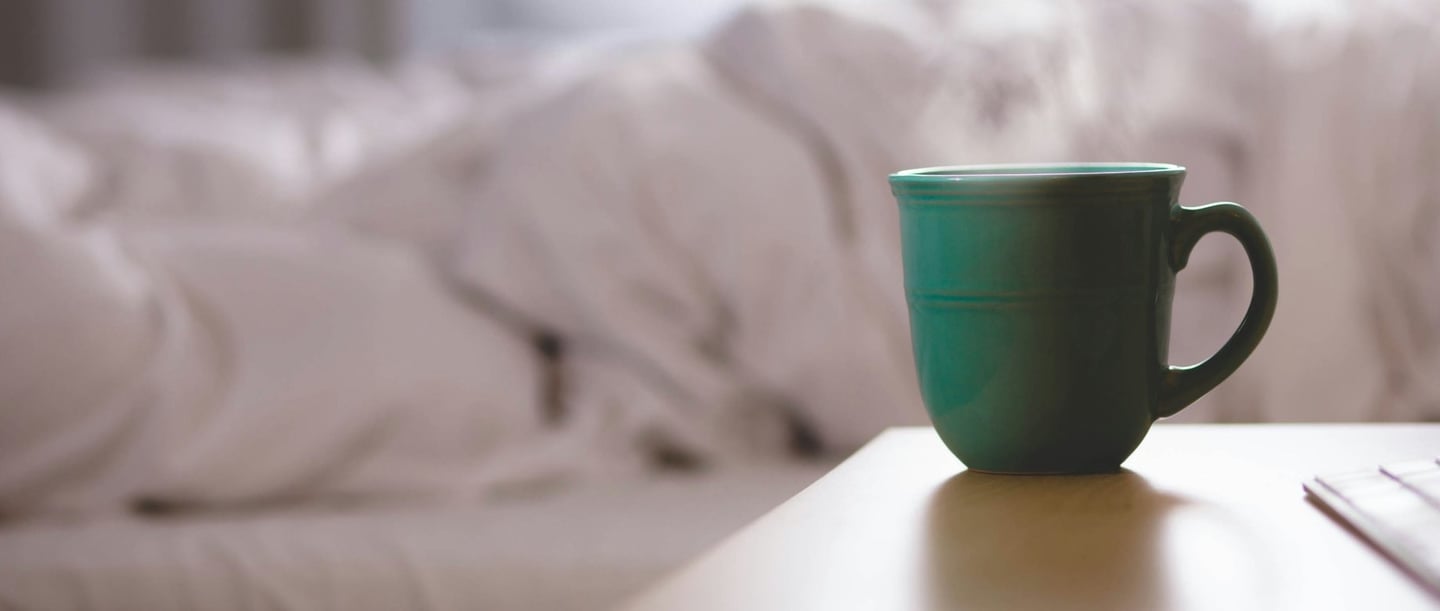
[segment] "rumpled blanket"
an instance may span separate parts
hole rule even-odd
[[[1235,199],[1255,211],[1277,250],[1282,297],[1271,331],[1249,363],[1180,418],[1221,421],[1419,419],[1440,416],[1440,57],[1440,8],[1429,2],[1257,2],[918,2],[868,6],[804,4],[746,9],[699,42],[495,60],[493,54],[425,62],[389,72],[315,67],[216,78],[126,79],[38,105],[14,99],[0,115],[0,287],[0,511],[12,514],[386,498],[468,498],[572,478],[852,450],[885,426],[925,422],[914,384],[889,172],[907,167],[986,162],[1133,159],[1178,162],[1191,168],[1184,203]],[[1234,243],[1206,239],[1179,278],[1171,357],[1178,363],[1202,360],[1231,333],[1249,297],[1248,268]]]

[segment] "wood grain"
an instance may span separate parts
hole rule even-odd
[[[1089,476],[1001,476],[965,471],[927,428],[888,431],[815,484],[635,600],[632,610],[806,609],[1435,609],[1440,602],[1377,552],[1306,501],[1300,483],[1311,476],[1440,454],[1440,425],[1158,425],[1121,473]]]

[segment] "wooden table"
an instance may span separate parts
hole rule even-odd
[[[633,610],[1034,609],[1435,609],[1440,601],[1372,548],[1306,500],[1300,483],[1314,475],[1440,455],[1440,425],[1157,425],[1120,474],[1086,476],[1003,476],[964,471],[929,429],[896,429],[886,432],[819,481],[632,602]]]

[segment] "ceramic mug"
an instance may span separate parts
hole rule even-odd
[[[1224,380],[1252,353],[1272,319],[1277,297],[1277,267],[1266,237],[1251,213],[1233,202],[1185,208],[1176,204],[1185,169],[1176,165],[1148,163],[965,166],[909,170],[890,175],[891,190],[899,202],[905,283],[917,373],[927,410],[940,438],[968,468],[1000,473],[1089,473],[1115,470],[1140,443],[1154,420],[1175,414]],[[1252,299],[1238,330],[1214,356],[1193,367],[1171,367],[1166,361],[1174,281],[1199,238],[1216,230],[1236,237],[1248,255],[1254,279]]]

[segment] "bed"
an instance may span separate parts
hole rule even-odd
[[[829,469],[826,462],[708,474],[675,475],[583,486],[539,498],[504,499],[481,505],[382,507],[364,509],[289,509],[159,517],[117,517],[80,524],[34,524],[0,530],[0,607],[20,609],[347,609],[599,609],[611,606],[677,567],[800,490]]]

